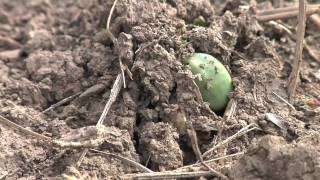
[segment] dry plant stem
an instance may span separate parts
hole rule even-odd
[[[22,49],[15,49],[13,50],[8,50],[0,52],[0,59],[5,60],[15,60],[19,58],[22,53]]]
[[[122,62],[119,58],[119,61],[121,72],[117,77],[112,89],[111,88],[111,92],[110,97],[97,123],[97,126],[103,124],[103,122],[112,104],[115,100],[121,89],[121,84],[123,81],[123,86],[126,87],[124,72]],[[115,46],[118,47],[118,44],[117,40],[110,30],[110,24],[111,18],[118,0],[114,0],[114,2],[111,8],[110,12],[108,16],[106,27],[107,34],[110,38]],[[76,163],[76,167],[78,167],[82,164],[81,163],[88,151],[88,149],[84,149]]]
[[[96,125],[97,126],[102,125],[110,109],[112,104],[115,102],[116,98],[120,92],[122,85],[122,77],[120,73],[117,76],[117,77],[111,90],[111,92],[108,101],[105,106],[103,111]],[[87,153],[88,151],[88,149],[84,149],[79,158],[77,162],[76,163],[76,167],[78,167],[80,166],[83,159]]]
[[[62,148],[82,148],[97,147],[103,143],[104,141],[105,143],[104,139],[100,139],[98,138],[93,140],[79,141],[65,141],[57,140],[53,140],[54,145],[55,145]]]
[[[269,25],[270,24],[279,28],[283,30],[288,34],[291,39],[295,40],[295,36],[294,38],[293,34],[290,29],[283,24],[280,23],[272,20],[273,21],[269,21]]]
[[[308,45],[306,41],[303,42],[303,47],[312,58],[317,61],[320,62],[320,55],[317,54],[316,49],[314,50]],[[284,25],[278,22],[274,21],[273,21],[268,22],[272,25],[276,26],[284,30],[292,40],[296,41],[296,38],[292,32]],[[320,28],[320,18],[319,20],[319,30]],[[311,18],[313,15],[309,18],[311,19]]]
[[[230,119],[233,115],[235,111],[237,106],[237,102],[233,99],[231,99],[228,103],[228,104],[223,116],[223,120],[221,122],[219,126],[217,137],[213,144],[215,146],[217,142],[219,142],[222,138],[222,134],[224,130],[225,121],[226,122],[230,120]]]
[[[124,70],[125,66],[123,64],[121,59],[119,59],[119,63],[122,77],[123,81],[123,87],[126,88],[125,75]]]
[[[147,167],[150,161],[151,157],[151,153],[149,153],[149,155],[145,163],[146,168]]]
[[[143,46],[138,48],[135,52],[136,55],[138,55],[147,48],[154,45],[158,43],[162,40],[162,37],[158,38],[160,39],[154,40],[151,42],[150,42]]]
[[[259,11],[257,13],[258,16],[267,15],[269,15],[281,13],[294,11],[298,11],[299,9],[299,7],[297,6],[292,6],[288,7],[284,7],[282,8],[271,9],[267,10]],[[320,8],[320,4],[315,4],[313,5],[307,5],[307,9],[310,10],[318,9]]]
[[[238,137],[239,137],[253,130],[257,129],[257,127],[253,127],[256,125],[252,123],[241,129],[236,133],[233,135],[229,137],[215,146],[210,149],[204,153],[203,152],[202,158],[206,157],[207,156],[213,151],[219,147],[220,147],[230,142]]]
[[[203,162],[207,164],[208,164],[216,161],[228,158],[239,156],[244,154],[244,152],[240,152],[238,153],[232,154],[220,157],[219,157],[205,161]],[[172,171],[183,171],[187,169],[196,167],[202,165],[201,163],[195,163],[195,164],[184,166],[179,168],[175,170]]]
[[[114,154],[101,151],[93,149],[90,149],[90,151],[97,153],[103,154],[103,155],[112,157],[120,160],[124,163],[132,166],[135,167],[141,171],[141,172],[152,173],[153,171],[138,163],[134,161],[124,157]]]
[[[112,6],[107,20],[106,29],[107,34],[110,38],[114,44],[115,45],[117,45],[117,40],[110,30],[110,23],[112,15],[118,0],[114,0],[114,2]]]
[[[9,37],[5,37],[0,35],[0,40],[1,44],[5,44],[13,49],[20,49],[24,46],[15,40]]]
[[[191,122],[190,122],[189,126],[187,130],[189,137],[190,138],[193,150],[196,155],[197,159],[200,160],[201,164],[207,168],[208,170],[212,172],[212,174],[223,179],[229,179],[226,176],[219,172],[213,169],[204,162],[202,157],[201,154],[198,144],[197,137],[196,133]]]
[[[4,174],[0,176],[0,180],[2,180],[6,178],[6,177],[9,173],[6,171],[4,171]]]
[[[229,121],[230,119],[234,114],[237,106],[237,102],[233,99],[231,99],[228,104],[223,117],[224,120],[222,121],[222,125],[221,125],[219,130],[218,133],[218,137],[222,138],[220,137],[222,137],[222,133],[224,129],[224,122]]]
[[[319,30],[320,30],[320,16],[318,14],[314,14],[310,16],[310,21],[311,19],[312,23],[316,25]]]
[[[285,19],[290,18],[296,17],[300,12],[300,9],[299,11],[293,10],[294,11],[280,12],[275,14],[263,15],[257,15],[256,18],[258,21],[263,22],[273,20]],[[317,8],[311,8],[306,11],[305,15],[310,15],[320,11],[319,10],[320,6]]]
[[[104,142],[104,139],[98,139],[82,141],[66,141],[54,139],[51,138],[32,131],[25,128],[15,123],[0,115],[0,123],[18,131],[19,133],[24,134],[28,136],[34,137],[36,139],[42,141],[47,144],[50,144],[57,147],[64,148],[70,147],[71,148],[82,148],[87,147],[85,148],[92,147],[96,147],[100,145]]]
[[[187,172],[172,172],[165,171],[167,172],[157,172],[149,173],[131,174],[127,174],[121,177],[121,179],[129,179],[144,180],[149,179],[147,180],[154,179],[169,179],[184,178],[188,178],[206,176],[212,176],[212,173],[209,171],[205,171]]]
[[[27,129],[15,123],[0,115],[0,122],[5,125],[13,129],[14,129],[23,134],[31,136],[43,141],[50,142],[51,144],[52,140],[51,138],[37,133]]]
[[[320,52],[318,52],[316,48],[311,48],[304,40],[304,48],[308,53],[315,61],[320,62]],[[320,27],[319,28],[320,30]]]
[[[113,34],[110,30],[110,24],[111,18],[113,13],[118,0],[114,0],[114,2],[111,8],[107,21],[106,28],[107,34],[110,38],[115,46],[118,47],[118,42],[114,35]],[[124,71],[124,67],[122,63],[121,59],[119,59],[119,63],[121,71],[121,73],[123,80],[123,85],[125,89],[126,87],[126,85]]]
[[[108,101],[105,106],[103,111],[97,123],[97,127],[98,125],[102,125],[110,109],[112,104],[115,102],[117,97],[120,92],[122,86],[121,86],[123,78],[122,78],[121,74],[118,74],[116,79],[111,90],[110,95]]]
[[[52,105],[48,108],[41,112],[44,113],[45,113],[62,105],[70,101],[81,94],[83,92],[79,92],[75,94],[63,99],[57,103]]]
[[[75,164],[75,167],[80,167],[81,164],[84,158],[88,152],[90,150],[87,148],[85,149],[84,149],[79,157],[79,158]]]
[[[295,110],[295,107],[290,103],[279,95],[277,93],[273,92],[272,91],[273,94],[286,104],[293,110]]]
[[[293,102],[293,99],[295,92],[297,86],[300,69],[302,62],[302,54],[304,38],[306,23],[306,4],[305,0],[299,0],[299,9],[298,24],[298,28],[296,38],[297,40],[295,52],[295,59],[291,73],[289,78],[288,85],[289,101]]]

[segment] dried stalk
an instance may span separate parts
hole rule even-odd
[[[259,16],[268,15],[273,15],[275,14],[288,12],[297,11],[298,13],[299,9],[299,6],[289,6],[291,7],[287,7],[271,9],[260,11],[257,12],[258,17]],[[316,4],[314,5],[307,5],[307,10],[311,10],[318,9],[320,8],[320,4]]]
[[[220,157],[215,158],[208,160],[204,161],[204,163],[209,164],[214,162],[220,160],[233,157],[239,156],[244,154],[244,152],[240,152],[238,153],[227,155]],[[200,163],[196,163],[194,164],[193,164],[181,167],[177,169],[173,170],[174,171],[179,171],[177,172],[186,171],[188,169],[194,168],[203,165]]]
[[[119,93],[121,89],[121,84],[123,81],[123,86],[126,87],[124,72],[122,62],[119,57],[119,62],[121,71],[118,75],[111,90],[110,96],[108,101],[97,123],[97,126],[102,125],[109,110],[111,106],[115,100]],[[110,38],[116,47],[118,47],[118,43],[117,40],[110,30],[110,24],[111,18],[118,0],[114,0],[114,2],[111,8],[107,21],[106,28],[107,34]],[[88,149],[84,149],[76,163],[76,167],[79,167],[86,154],[88,153]]]
[[[295,53],[295,60],[293,66],[293,68],[290,75],[287,88],[288,88],[289,97],[289,101],[293,102],[293,99],[296,89],[298,81],[299,73],[300,73],[300,69],[302,62],[302,54],[304,38],[306,23],[306,4],[305,0],[299,0],[299,9],[298,24],[298,28],[296,36],[297,37]]]
[[[187,172],[170,172],[166,171],[168,172],[157,172],[149,173],[131,174],[127,174],[121,177],[121,179],[125,180],[126,179],[135,179],[144,180],[149,179],[147,180],[154,179],[152,180],[159,179],[168,179],[187,178],[191,178],[205,176],[212,176],[212,173],[209,171],[205,171]]]
[[[81,94],[83,92],[79,92],[75,94],[63,99],[60,101],[52,105],[48,108],[41,112],[44,113],[45,113],[62,105],[70,101]]]
[[[279,95],[277,93],[273,92],[272,91],[273,94],[286,104],[293,110],[295,110],[295,107],[290,103]]]
[[[50,143],[52,143],[52,139],[51,138],[37,133],[23,127],[15,123],[0,115],[0,122],[5,125],[13,129],[14,129],[23,134],[37,138],[39,140],[44,141]]]
[[[111,18],[113,13],[118,0],[114,0],[114,2],[111,8],[107,21],[106,27],[106,31],[108,36],[112,41],[114,45],[117,45],[117,40],[113,34],[110,30],[110,24]]]
[[[134,161],[124,157],[114,154],[101,151],[93,149],[90,149],[90,151],[91,151],[102,154],[106,156],[109,156],[120,160],[124,163],[132,166],[137,168],[138,169],[143,172],[150,173],[154,172],[153,171],[138,163]]]
[[[298,11],[296,7],[289,7],[287,8],[280,8],[272,10],[265,11],[261,12],[256,15],[256,19],[261,22],[265,22],[266,21],[283,19],[292,18],[296,17],[301,11],[300,8]],[[308,15],[310,15],[319,12],[320,8],[320,5],[313,5],[315,6],[310,6],[310,9],[308,6],[308,9],[304,11],[305,13],[303,14]]]
[[[204,162],[202,157],[201,154],[198,144],[197,137],[196,133],[191,122],[190,122],[187,130],[189,137],[190,138],[193,150],[196,155],[197,159],[200,160],[201,164],[205,167],[214,175],[221,178],[221,179],[225,179],[227,180],[228,178],[220,172],[215,170],[209,166]]]
[[[206,157],[207,156],[213,151],[219,147],[220,147],[239,137],[245,134],[246,134],[251,131],[256,129],[258,128],[254,126],[256,125],[252,123],[253,124],[250,124],[243,128],[233,135],[229,137],[215,146],[210,149],[204,153],[202,154],[202,158]]]
[[[120,92],[122,85],[122,77],[120,73],[117,76],[117,77],[111,90],[110,96],[107,103],[106,104],[102,113],[96,125],[97,126],[102,125],[110,109],[112,104],[115,102],[116,98]],[[78,167],[80,166],[83,159],[88,152],[88,149],[84,149],[79,158],[77,162],[76,163],[76,167]]]

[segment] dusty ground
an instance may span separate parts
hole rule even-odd
[[[320,48],[320,30],[308,20],[306,34],[306,41],[314,54],[304,50],[304,59],[293,110],[277,97],[274,92],[287,100],[286,85],[294,58],[295,43],[283,30],[269,23],[258,23],[250,13],[238,7],[249,6],[248,1],[235,1],[228,3],[198,0],[156,1],[119,0],[112,18],[111,29],[119,41],[119,48],[115,47],[107,36],[104,27],[112,5],[111,0],[67,0],[63,1],[37,0],[30,1],[14,0],[0,0],[0,114],[18,124],[43,135],[58,139],[67,135],[82,127],[95,125],[110,94],[110,90],[117,75],[120,71],[118,57],[128,66],[134,77],[125,79],[128,87],[122,90],[106,119],[105,132],[115,133],[96,149],[126,157],[142,164],[154,171],[172,170],[182,166],[195,163],[196,159],[180,116],[183,109],[187,120],[192,122],[197,133],[201,152],[204,152],[221,140],[225,139],[250,123],[259,125],[260,130],[252,131],[216,150],[208,159],[245,151],[245,155],[217,161],[212,166],[234,179],[302,179],[317,180],[320,176],[320,54],[316,50]],[[75,163],[82,151],[80,149],[60,148],[49,146],[0,124],[0,175],[7,173],[6,179],[60,179],[67,168]],[[231,118],[223,118],[223,112],[213,113],[199,95],[196,87],[192,81],[195,77],[191,73],[190,69],[182,64],[183,59],[194,52],[205,52],[215,56],[230,70],[235,88],[229,99],[237,104],[235,112]],[[88,153],[78,170],[81,174],[100,179],[115,178],[128,173],[138,173],[138,169],[129,166],[114,158]],[[87,92],[68,103],[46,113],[41,112],[51,105],[67,97],[85,91]],[[282,129],[264,118],[266,113],[276,114],[283,122]],[[192,21],[202,15],[207,22],[207,27],[194,26]],[[286,20],[282,21],[295,33],[296,20]],[[271,4],[258,1],[257,8],[272,8]],[[231,51],[233,49],[245,57],[240,57]]]

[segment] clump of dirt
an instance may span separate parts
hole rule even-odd
[[[114,44],[105,31],[106,22],[113,2],[108,0],[96,1],[45,1],[41,0],[24,2],[4,0],[0,4],[0,115],[26,128],[55,139],[76,140],[92,140],[99,135],[86,132],[96,124],[110,95],[113,83],[120,70],[119,59],[131,73],[126,72],[126,88],[122,90],[110,110],[104,123],[102,134],[114,133],[105,136],[97,149],[122,156],[143,164],[154,171],[172,170],[196,161],[191,142],[186,132],[187,123],[192,124],[197,134],[200,151],[203,153],[242,128],[253,123],[259,126],[260,131],[253,131],[214,151],[207,159],[245,151],[253,141],[260,141],[238,162],[236,157],[212,163],[226,173],[234,163],[232,177],[242,175],[250,179],[254,177],[265,179],[278,177],[275,172],[283,173],[282,178],[301,178],[305,175],[315,176],[317,159],[312,159],[319,150],[308,150],[300,144],[310,144],[309,137],[313,137],[319,129],[319,63],[315,51],[318,47],[319,35],[314,26],[307,27],[306,41],[309,45],[309,51],[304,52],[304,62],[301,73],[301,80],[293,106],[295,111],[277,96],[287,99],[286,86],[294,56],[295,40],[273,23],[259,23],[253,16],[248,2],[239,0],[223,2],[204,0],[159,1],[155,0],[138,1],[134,0],[119,0],[111,20],[111,31],[117,39],[118,44]],[[0,143],[0,171],[8,171],[7,179],[30,178],[60,178],[63,173],[78,161],[82,149],[48,147],[44,144],[28,137],[22,136],[4,126],[0,126],[0,135],[6,140]],[[183,65],[184,59],[195,52],[203,52],[213,55],[223,63],[232,75],[234,90],[230,95],[231,100],[228,107],[235,107],[234,113],[230,116],[223,112],[214,113],[204,101],[194,81],[199,76],[191,74],[190,67]],[[94,153],[89,153],[78,168],[78,174],[101,179],[117,177],[127,173],[134,173],[139,171],[114,158]],[[311,162],[307,169],[303,169],[295,174],[277,171],[281,164],[290,163],[300,164],[304,161]],[[63,99],[77,94],[71,101],[49,111],[43,111]],[[192,24],[195,19],[202,16],[208,27],[202,27]],[[265,116],[269,113],[273,114],[282,122],[280,127]],[[257,3],[256,8],[272,8],[271,3],[265,4]],[[282,136],[281,140],[275,137],[263,137],[267,134]],[[270,159],[272,153],[279,164],[273,165],[274,159]],[[280,147],[271,147],[271,142],[278,143]],[[255,161],[259,165],[251,171]],[[296,21],[285,21],[284,23],[291,24]],[[305,156],[297,157],[302,151]],[[246,168],[240,169],[243,164]]]
[[[82,67],[78,67],[74,61],[71,52],[66,51],[62,52],[57,51],[53,52],[45,51],[38,51],[31,54],[26,60],[26,69],[32,80],[38,83],[40,89],[45,97],[49,102],[53,102],[55,100],[62,99],[73,94],[81,90],[81,79],[83,75],[84,71]]]
[[[150,164],[148,166],[152,169],[156,169],[162,171],[166,170],[175,169],[183,165],[183,161],[182,152],[177,141],[179,137],[178,133],[173,128],[173,127],[167,124],[161,122],[157,123],[150,122],[143,126],[141,130],[139,141],[139,149],[145,160],[149,159]]]
[[[316,179],[320,176],[320,153],[320,145],[318,140],[317,144],[312,143],[308,140],[307,144],[300,142],[302,143],[287,144],[283,138],[276,136],[265,136],[258,141],[255,145],[249,148],[245,156],[240,159],[230,171],[230,177],[233,179],[237,179],[241,180],[244,179],[248,180],[255,179]],[[317,137],[319,139],[319,133]]]

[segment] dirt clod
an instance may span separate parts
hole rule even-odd
[[[319,152],[320,144],[311,147],[304,143],[287,144],[283,138],[275,136],[266,136],[261,138],[257,144],[249,148],[248,152],[235,165],[230,172],[230,176],[234,179],[249,179],[247,180],[256,179],[280,179],[306,179],[315,180],[319,178],[320,172],[320,158],[319,160],[320,155]]]

